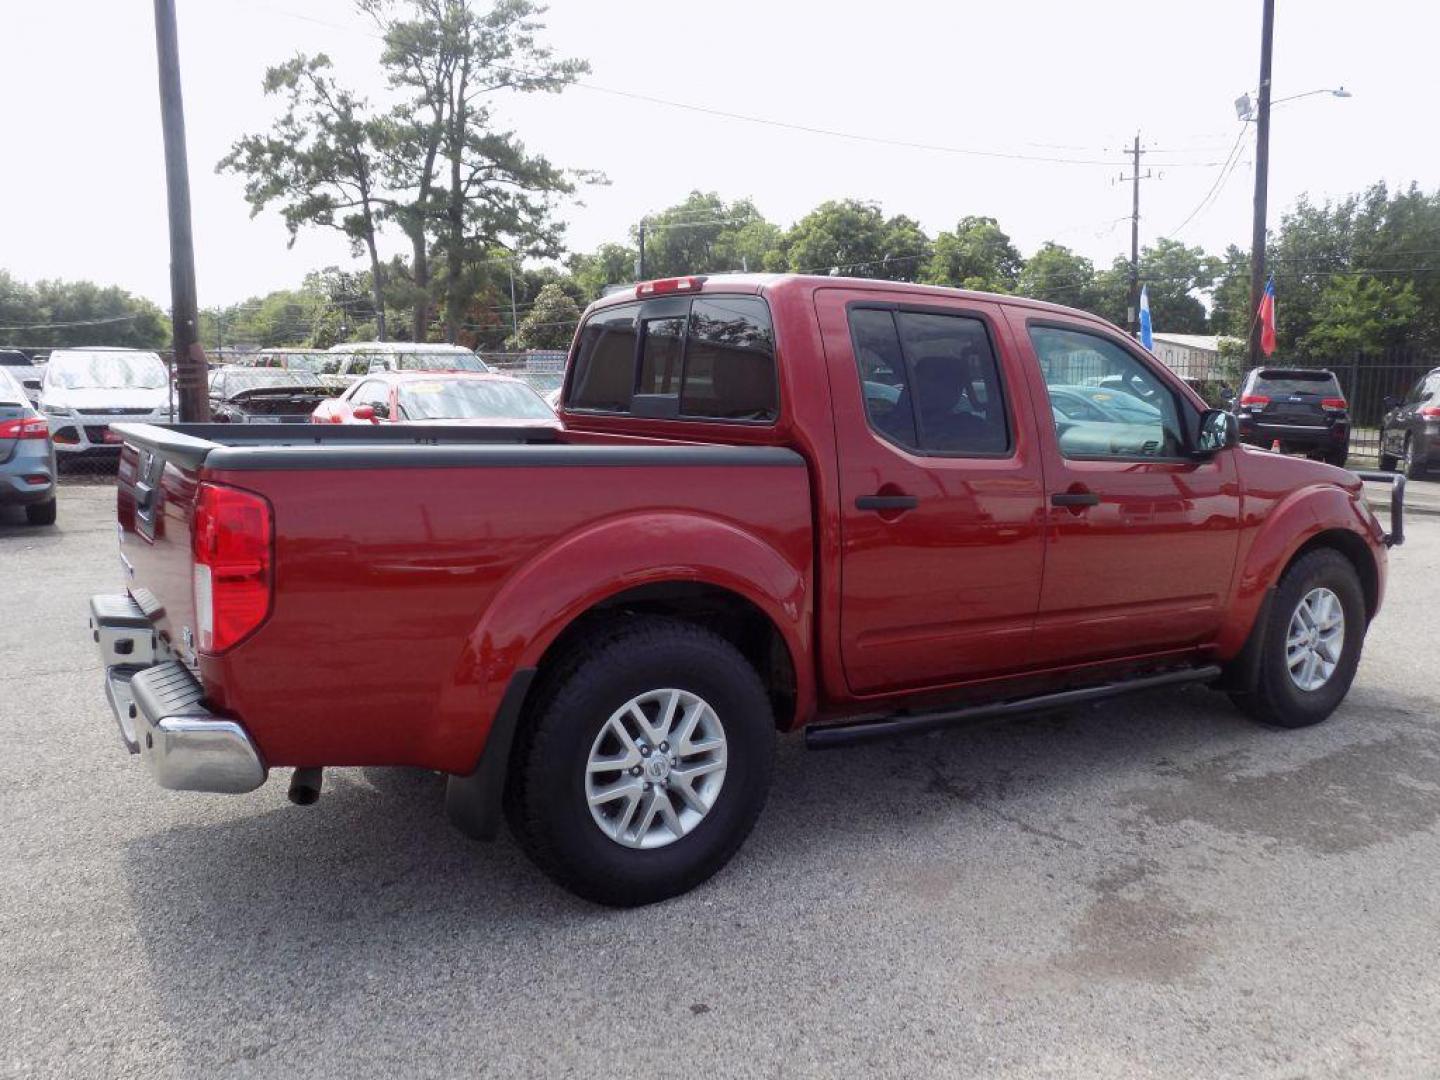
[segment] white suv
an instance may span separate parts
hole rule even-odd
[[[120,439],[110,431],[110,424],[122,422],[170,422],[172,416],[171,395],[167,369],[157,353],[107,348],[55,349],[45,367],[38,407],[47,419],[57,454],[71,454],[97,450],[119,451]]]

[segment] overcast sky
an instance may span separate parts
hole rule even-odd
[[[1051,238],[1104,263],[1128,248],[1129,193],[1118,152],[1139,129],[1157,177],[1142,184],[1142,244],[1171,233],[1203,201],[1241,129],[1231,102],[1257,83],[1260,0],[947,3],[900,0],[863,4],[737,0],[716,4],[553,0],[547,19],[556,51],[590,60],[594,73],[559,97],[516,98],[502,107],[512,126],[559,165],[603,170],[612,182],[564,209],[572,250],[623,238],[634,221],[697,188],[753,198],[768,218],[786,226],[825,198],[859,197],[917,218],[932,235],[969,213],[996,216],[1026,255]],[[0,0],[0,40],[5,43],[4,167],[0,169],[0,266],[25,280],[63,276],[119,284],[168,307],[167,235],[150,0],[81,0],[44,4]],[[276,110],[259,89],[264,67],[298,51],[330,53],[341,77],[377,99],[385,95],[372,28],[346,0],[178,0],[200,300],[206,307],[297,284],[308,269],[352,260],[338,235],[310,232],[288,251],[286,231],[274,213],[251,220],[239,180],[214,174],[214,164],[241,133],[264,129]],[[1278,0],[1275,97],[1344,84],[1353,98],[1314,97],[1275,108],[1272,137],[1271,220],[1303,192],[1319,200],[1356,191],[1376,180],[1436,187],[1440,165],[1433,113],[1440,96],[1440,5],[1414,0]],[[1254,125],[1246,125],[1243,161],[1179,237],[1218,253],[1230,242],[1249,246]],[[943,147],[1101,162],[1064,164],[890,146],[755,124],[606,93],[615,90],[807,126]]]

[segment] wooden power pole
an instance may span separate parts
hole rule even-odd
[[[209,420],[208,367],[198,333],[198,313],[185,130],[178,53],[175,0],[154,0],[161,110],[165,156],[171,260],[172,318],[174,357],[173,369],[181,422],[205,422]]]
[[[1268,183],[1268,152],[1271,100],[1271,82],[1274,12],[1274,0],[1263,0],[1263,13],[1260,76],[1256,122],[1255,180],[1251,265],[1249,359],[1251,368],[1261,363],[1260,327],[1257,316],[1266,282],[1265,272]]]
[[[1128,151],[1132,156],[1132,175],[1128,177],[1120,176],[1121,181],[1129,179],[1132,183],[1131,248],[1127,303],[1127,329],[1133,337],[1138,332],[1139,276],[1140,181],[1153,175],[1148,169],[1143,175],[1140,170],[1140,160],[1144,151],[1141,146],[1140,136],[1137,131],[1132,148]]]

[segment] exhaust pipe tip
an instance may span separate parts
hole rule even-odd
[[[294,769],[288,791],[288,799],[297,806],[310,806],[317,802],[321,794],[323,779],[323,769],[319,766]]]

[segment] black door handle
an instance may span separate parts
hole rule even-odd
[[[914,509],[918,507],[918,498],[910,495],[870,495],[857,497],[855,504],[857,509],[879,511],[894,511]]]
[[[1094,506],[1099,504],[1100,498],[1097,494],[1090,492],[1065,492],[1053,494],[1050,499],[1052,506],[1069,508]]]

